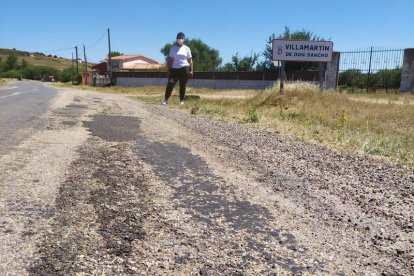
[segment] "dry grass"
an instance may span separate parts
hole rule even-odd
[[[21,63],[24,58],[28,64],[38,66],[45,66],[52,67],[57,69],[62,70],[71,66],[71,60],[56,58],[44,56],[36,56],[32,57],[28,56],[17,55],[17,64],[21,64]],[[5,54],[0,54],[0,59],[1,57],[4,62],[7,58],[9,56]]]
[[[264,90],[233,90],[221,91],[206,89],[188,88],[186,104],[183,108],[194,114],[200,113],[212,115],[227,120],[232,120],[242,123],[253,123],[258,126],[272,129],[283,134],[291,135],[299,139],[315,141],[339,150],[356,151],[378,156],[386,157],[410,166],[414,166],[414,94],[388,94],[384,93],[366,94],[350,94],[342,92],[330,91],[321,92],[317,86],[305,83],[286,84],[284,95],[280,95],[277,86]],[[136,87],[132,88],[118,87],[109,88],[92,88],[97,91],[128,94],[132,97],[146,102],[159,103],[163,97],[165,87]],[[175,90],[170,100],[171,106],[178,106],[178,91]]]
[[[0,86],[6,85],[7,81],[8,80],[0,78]]]

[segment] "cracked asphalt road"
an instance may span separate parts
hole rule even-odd
[[[39,117],[48,124],[0,157],[0,275],[409,275],[414,273],[414,208],[414,170],[365,157],[340,154],[310,143],[301,142],[257,128],[214,120],[208,117],[192,115],[178,109],[140,103],[120,96],[64,89],[59,90],[49,109]]]

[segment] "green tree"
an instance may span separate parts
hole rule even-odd
[[[362,73],[361,70],[355,69],[349,69],[345,71],[340,73],[339,74],[339,78],[338,82],[339,86],[346,88],[366,88],[367,84],[367,74]]]
[[[72,81],[73,78],[76,74],[75,69],[71,67],[68,67],[63,70],[60,75],[59,81],[64,82],[68,82]]]
[[[0,74],[0,78],[16,78],[23,77],[21,71],[13,69],[11,70],[9,70],[5,72],[1,72]]]
[[[27,67],[28,63],[25,59],[22,59],[21,63],[19,67],[21,69],[23,69]]]
[[[25,78],[30,79],[34,79],[38,80],[42,78],[46,78],[51,75],[54,76],[55,80],[59,80],[61,75],[61,71],[55,68],[46,66],[38,66],[28,65],[26,68],[19,71],[24,77]]]
[[[326,40],[310,31],[304,29],[300,30],[297,30],[293,32],[285,25],[285,31],[276,38],[282,39],[309,40]],[[265,60],[258,64],[258,70],[265,71],[275,70],[278,69],[274,66],[272,58],[272,42],[276,37],[274,33],[268,38],[265,50],[261,53]],[[286,62],[286,70],[301,70],[318,69],[318,63],[301,62],[301,63]]]
[[[218,69],[223,59],[220,58],[218,50],[211,48],[200,39],[190,39],[192,40],[186,38],[184,43],[191,49],[193,61],[194,61],[194,71],[214,71]],[[164,56],[167,61],[170,50],[175,43],[176,42],[166,44],[161,50],[161,52]]]
[[[124,54],[122,53],[121,53],[118,51],[111,51],[110,54],[111,57],[120,56]]]
[[[42,73],[40,67],[38,66],[29,65],[24,69],[22,70],[23,72],[24,77],[28,79],[33,79],[37,80],[41,78],[42,77]]]
[[[230,63],[226,63],[221,69],[223,71],[237,71],[239,72],[246,71],[250,72],[255,70],[255,66],[258,60],[260,54],[252,53],[248,56],[243,57],[239,57],[238,53],[236,53],[236,54],[232,56],[232,60]]]
[[[4,70],[7,71],[11,70],[16,68],[17,62],[17,58],[15,54],[13,53],[11,54],[7,57],[7,58],[5,62]]]

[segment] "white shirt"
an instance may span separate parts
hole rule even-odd
[[[188,59],[192,57],[190,48],[188,46],[184,45],[180,47],[176,45],[173,45],[168,56],[174,58],[172,66],[172,68],[177,68],[175,69],[181,68],[189,65],[187,58]]]

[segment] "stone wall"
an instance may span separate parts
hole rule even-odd
[[[325,75],[325,81],[324,88],[329,89],[335,89],[337,85],[338,72],[339,68],[340,52],[333,52],[332,55],[332,61],[328,63],[326,68]]]
[[[219,89],[263,89],[274,85],[275,81],[259,80],[221,80],[199,79],[190,79],[187,86],[192,87],[197,87]],[[166,86],[167,82],[167,78],[139,78],[121,77],[117,77],[116,81],[116,85],[123,86]]]
[[[400,92],[414,92],[414,48],[410,48],[412,49],[405,49],[404,52],[404,58],[402,71],[401,76]]]

